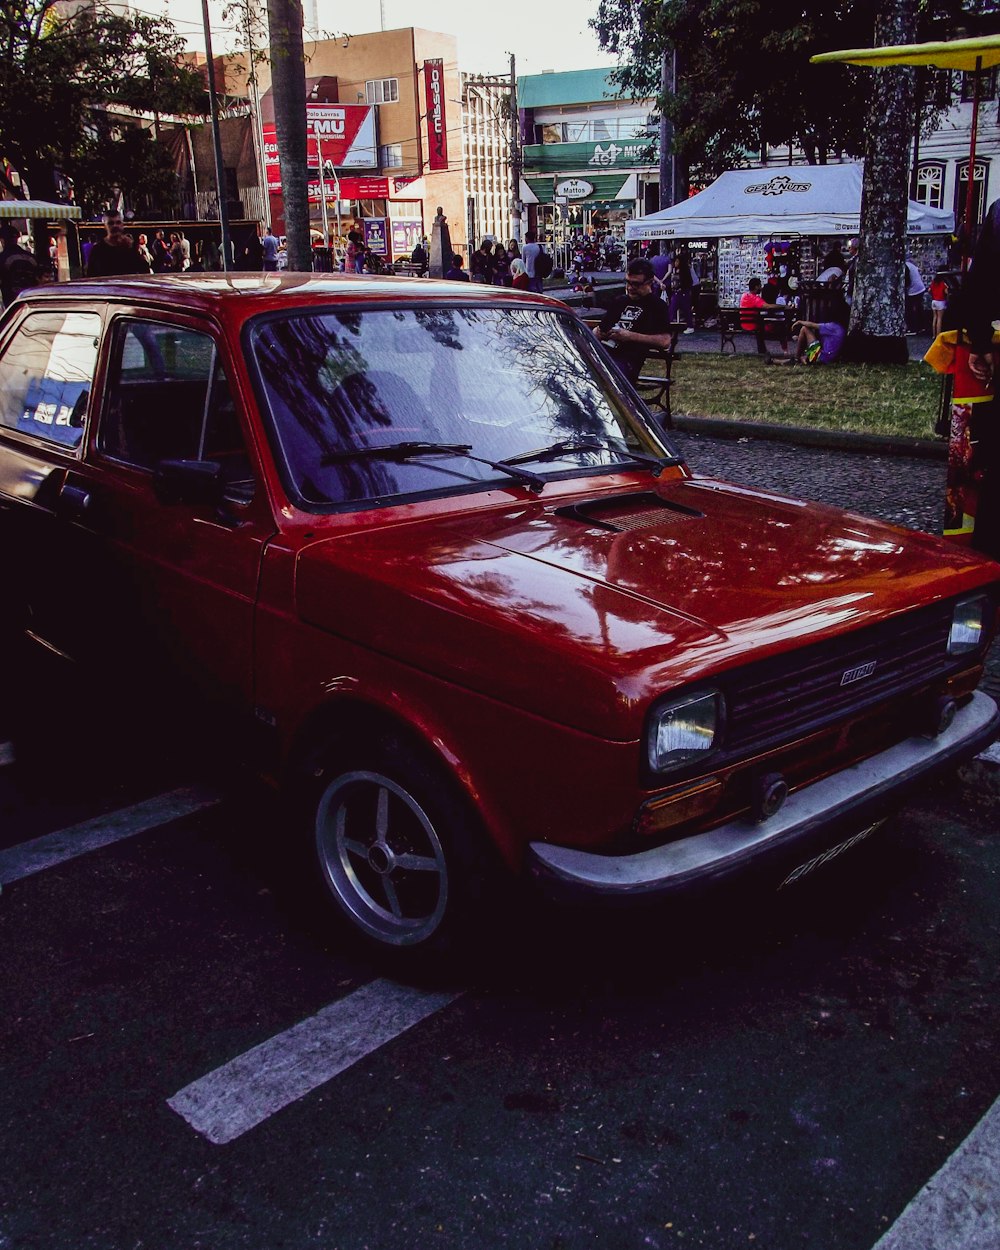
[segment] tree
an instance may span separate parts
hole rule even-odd
[[[914,69],[898,66],[870,71],[870,104],[862,190],[860,242],[849,331],[849,352],[855,359],[906,362],[908,355],[905,344],[905,258],[909,177],[909,143],[913,127]],[[876,45],[912,44],[917,36],[917,0],[883,0],[876,22]]]
[[[306,117],[305,71],[302,36],[303,14],[301,0],[267,0],[267,7],[276,137],[278,146],[285,214],[285,231],[288,243],[288,269],[302,271],[312,270],[309,225]]]
[[[859,156],[863,150],[868,86],[862,72],[845,66],[810,67],[809,55],[838,46],[858,46],[872,39],[871,7],[865,0],[817,0],[814,4],[776,11],[766,0],[600,0],[597,18],[592,21],[602,47],[623,58],[613,76],[623,94],[638,98],[660,97],[661,54],[667,48],[676,54],[677,70],[674,94],[658,101],[673,123],[675,153],[701,180],[711,178],[758,155],[763,145],[796,145],[813,164],[840,154]]]
[[[96,211],[117,186],[138,200],[153,186],[168,187],[169,159],[147,135],[122,137],[125,128],[107,110],[117,105],[129,111],[204,113],[204,85],[198,72],[177,62],[183,43],[165,20],[83,7],[68,15],[61,14],[54,0],[5,0],[0,7],[0,153],[18,171],[35,198],[55,199],[58,173],[74,179],[78,200],[87,211]]]

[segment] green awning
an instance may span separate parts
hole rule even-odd
[[[77,205],[31,200],[0,200],[0,219],[16,220],[21,219],[59,220],[64,219],[77,219],[81,217],[81,210]]]
[[[615,201],[628,175],[619,172],[614,174],[586,175],[560,175],[555,179],[551,177],[538,179],[529,177],[525,180],[540,203],[553,203],[554,185],[577,184],[568,188],[573,192],[582,190],[584,186],[590,188],[582,194],[570,194],[567,198],[568,205],[591,204],[595,201],[602,202]]]

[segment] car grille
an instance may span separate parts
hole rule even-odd
[[[947,655],[946,648],[954,602],[948,601],[742,669],[722,683],[727,705],[726,752],[744,752],[749,747],[760,748],[795,737],[850,716],[889,697],[911,691],[974,660],[973,656],[962,657],[964,664]]]

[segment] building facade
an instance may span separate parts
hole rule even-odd
[[[457,45],[454,36],[413,28],[306,42],[307,106],[316,118],[310,127],[328,126],[326,143],[320,136],[310,140],[310,216],[313,229],[323,230],[325,198],[326,234],[342,236],[351,227],[361,230],[372,249],[390,259],[409,254],[417,239],[429,234],[439,206],[447,217],[453,244],[466,245],[466,207],[462,136],[462,82],[457,63]],[[284,216],[273,124],[269,66],[265,63],[258,70],[261,130],[272,223],[280,233]],[[355,138],[346,150],[344,128]]]
[[[642,215],[647,203],[647,187],[659,186],[657,140],[650,132],[651,100],[637,102],[616,98],[608,71],[595,69],[524,76],[518,79],[518,101],[523,167],[520,196],[527,209],[529,227],[558,242],[562,236],[580,231],[623,235],[625,219]],[[655,191],[650,192],[654,206],[657,201]]]
[[[487,235],[504,240],[521,237],[520,217],[515,208],[516,195],[513,180],[511,114],[511,84],[500,79],[486,79],[480,75],[463,75],[462,103],[463,113],[463,156],[466,196],[466,237],[475,249]]]

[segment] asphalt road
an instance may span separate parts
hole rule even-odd
[[[0,768],[0,952],[0,1249],[5,1250],[159,1250],[463,1248],[706,1247],[710,1250],[870,1250],[989,1110],[1000,1090],[996,897],[1000,874],[998,772],[981,764],[919,793],[884,832],[791,890],[678,910],[592,916],[545,912],[519,899],[506,924],[445,977],[402,987],[322,923],[289,870],[277,812],[255,792],[185,762],[149,759],[139,734],[108,759],[99,741],[77,732],[79,709],[53,707],[51,747],[37,769],[20,762]],[[701,472],[838,503],[931,529],[937,524],[943,466],[679,436],[677,441]],[[960,1190],[946,1242],[921,1207],[896,1250],[997,1250],[997,1190]],[[175,794],[181,781],[208,788]]]

